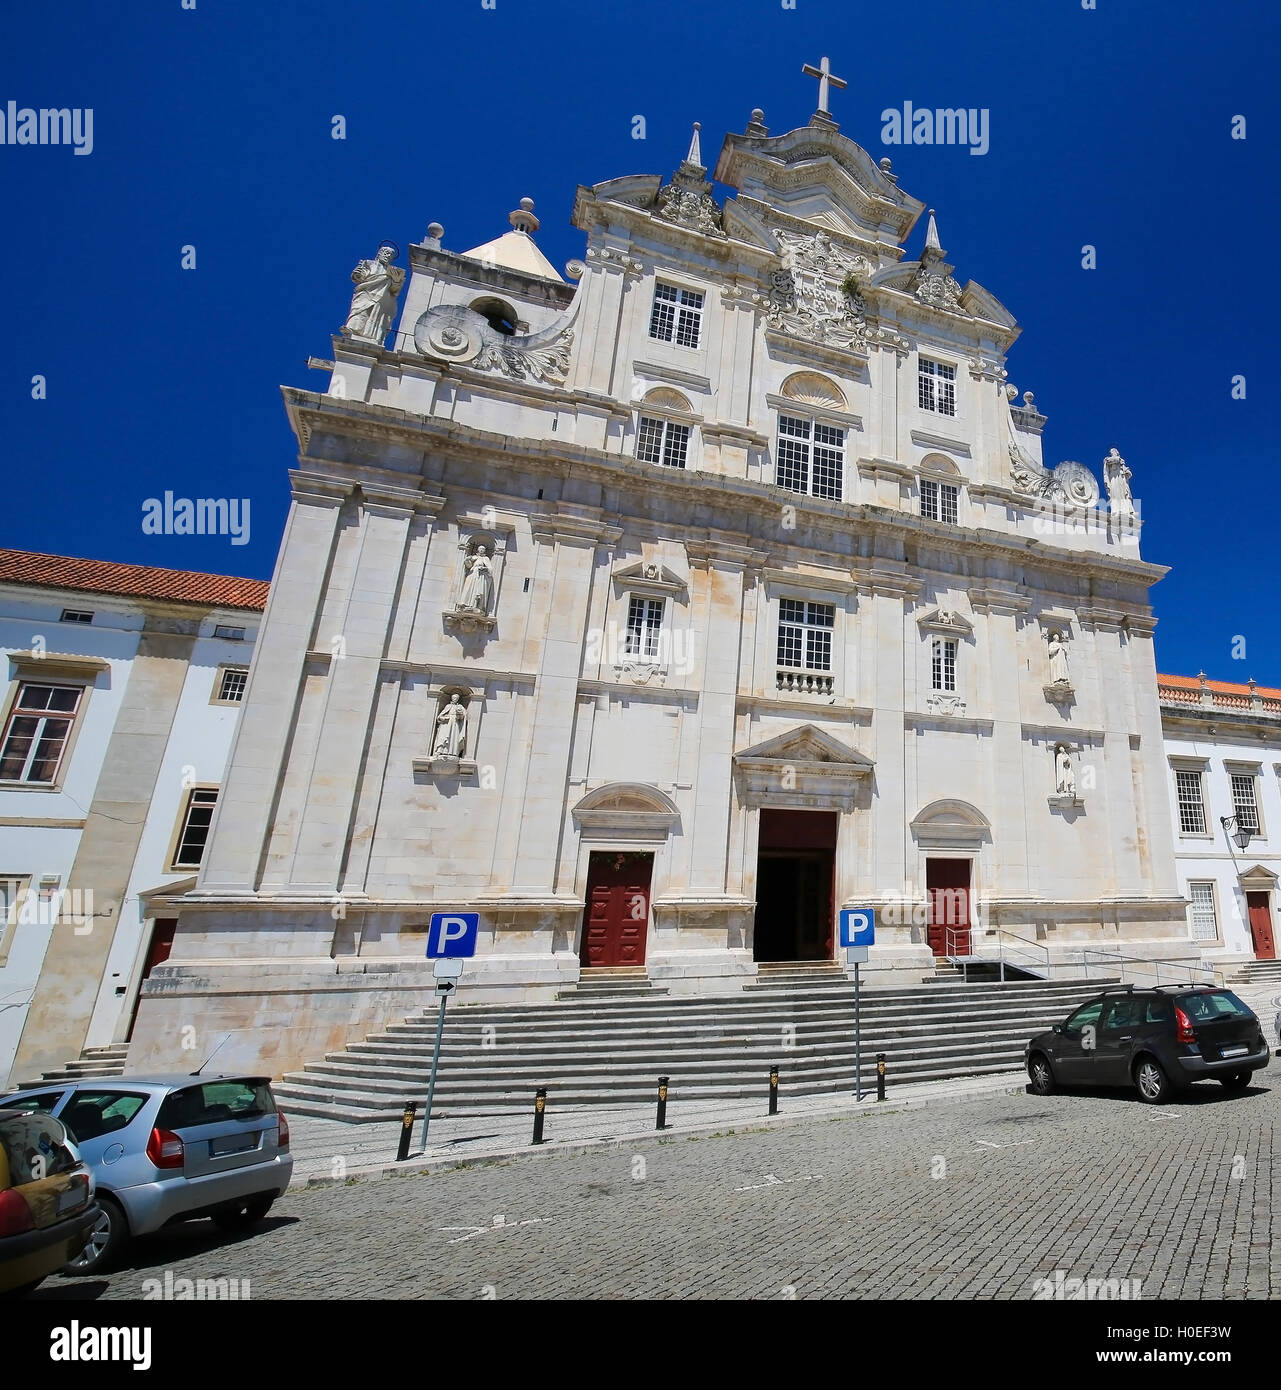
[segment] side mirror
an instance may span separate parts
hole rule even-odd
[[[1057,1034],[1060,1034],[1064,1032],[1064,1024],[1053,1024],[1052,1031]]]

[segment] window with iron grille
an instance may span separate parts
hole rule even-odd
[[[835,608],[828,604],[784,598],[780,600],[777,657],[777,665],[798,670],[831,671],[832,634]]]
[[[196,868],[200,865],[206,844],[218,793],[217,788],[193,788],[190,792],[185,810],[173,862],[174,868]]]
[[[1234,810],[1240,828],[1257,836],[1260,832],[1260,826],[1256,794],[1256,780],[1253,774],[1235,774],[1231,775],[1231,787]]]
[[[242,702],[249,669],[228,667],[221,671],[219,679],[217,699],[222,702]]]
[[[697,348],[700,340],[702,311],[704,303],[704,293],[660,283],[656,285],[649,328],[649,337],[685,347]]]
[[[779,414],[776,452],[776,485],[795,492],[835,500],[842,499],[845,453],[845,430],[803,418]]]
[[[639,420],[637,439],[636,457],[642,461],[678,468],[686,468],[690,435],[690,427],[661,419],[641,416]]]
[[[626,640],[626,651],[628,655],[654,660],[659,656],[664,600],[632,596],[629,605]]]
[[[38,784],[54,784],[83,693],[83,687],[23,682],[13,705],[0,749],[0,779]]]
[[[215,638],[234,641],[241,641],[245,640],[246,629],[242,627],[234,627],[227,625],[216,625],[213,634]]]
[[[923,409],[948,416],[955,416],[955,367],[921,357],[918,363],[918,405]]]
[[[1219,934],[1214,896],[1214,886],[1211,881],[1189,882],[1190,908],[1193,938],[1199,940],[1215,940]]]
[[[957,688],[956,684],[957,664],[957,640],[950,638],[934,637],[932,641],[931,685],[934,691],[955,692]]]
[[[83,624],[91,624],[94,616],[93,611],[87,610],[63,609],[60,615],[60,622]]]
[[[924,518],[956,525],[958,518],[959,487],[924,478],[920,485],[921,514]]]
[[[1200,770],[1190,770],[1178,769],[1176,773],[1176,788],[1181,834],[1206,834],[1206,823],[1202,787],[1202,774]]]

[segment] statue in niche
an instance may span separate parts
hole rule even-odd
[[[1132,474],[1117,449],[1113,447],[1104,461],[1104,478],[1112,513],[1119,515],[1133,515],[1133,498],[1129,483]]]
[[[1051,629],[1047,634],[1047,644],[1050,672],[1050,683],[1056,685],[1070,685],[1068,669],[1067,650],[1067,641],[1063,632],[1057,629]]]
[[[488,549],[483,543],[464,559],[465,578],[456,608],[461,612],[472,612],[486,617],[490,616],[494,598],[494,583],[493,566]]]
[[[398,250],[392,243],[383,243],[373,260],[360,260],[350,277],[357,288],[353,294],[348,317],[342,331],[345,336],[382,345],[395,312],[397,299],[404,282],[406,271],[391,264]]]
[[[450,694],[448,702],[441,706],[436,717],[436,728],[432,754],[433,758],[460,758],[465,750],[467,727],[467,709],[460,701],[459,693],[455,692]]]
[[[1070,750],[1066,744],[1060,743],[1055,748],[1056,795],[1074,797],[1076,793],[1075,777]]]

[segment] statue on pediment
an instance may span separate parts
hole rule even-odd
[[[372,260],[361,260],[351,274],[351,280],[356,285],[347,319],[342,331],[344,336],[381,345],[385,339],[393,318],[399,293],[404,283],[405,270],[391,264],[398,250],[392,243],[383,243]]]
[[[1132,473],[1114,446],[1104,461],[1104,480],[1113,514],[1128,515],[1134,512],[1133,497],[1129,484]]]

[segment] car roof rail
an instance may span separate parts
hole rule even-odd
[[[1107,988],[1101,991],[1098,997],[1102,997],[1114,994],[1130,994],[1134,992],[1135,987],[1132,982],[1123,986],[1119,985],[1115,987]]]
[[[1198,990],[1214,990],[1222,987],[1202,982],[1192,982],[1181,984],[1159,984],[1152,987],[1158,991],[1187,992]]]

